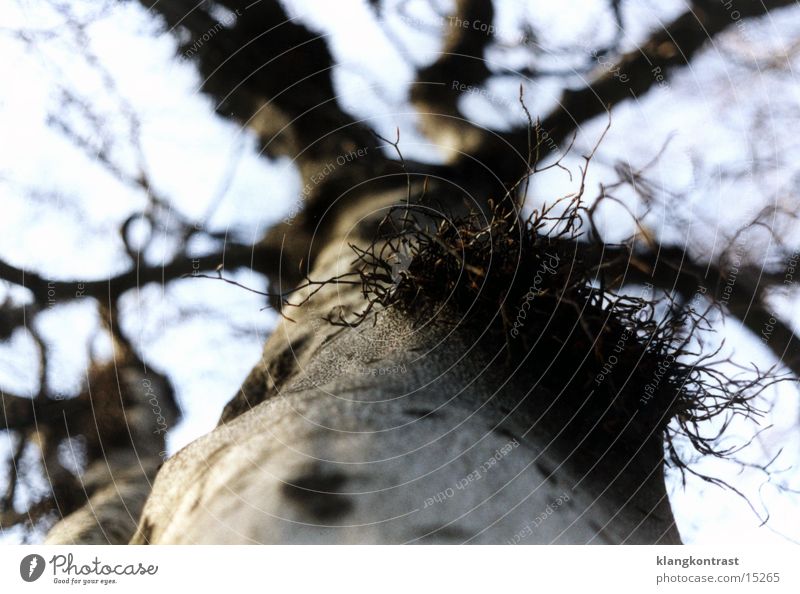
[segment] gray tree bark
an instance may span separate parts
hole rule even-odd
[[[160,471],[133,543],[675,543],[679,542],[664,485],[661,436],[651,436],[632,457],[611,449],[596,452],[560,434],[573,411],[547,405],[559,399],[544,391],[524,368],[508,373],[500,363],[505,355],[505,339],[466,319],[457,324],[415,324],[408,314],[388,309],[354,327],[337,327],[322,319],[330,313],[361,311],[367,305],[359,285],[330,284],[297,309],[290,308],[265,347],[263,359],[224,414],[221,426],[178,453]],[[365,245],[386,206],[402,201],[402,189],[351,203],[332,227],[339,230],[318,257],[311,279],[328,279],[349,271],[353,257],[350,244]]]
[[[409,315],[390,309],[354,328],[335,327],[322,318],[340,310],[357,313],[367,305],[358,285],[331,284],[287,314],[265,346],[262,359],[227,408],[218,427],[165,462],[150,493],[150,479],[161,460],[155,451],[148,452],[137,480],[134,462],[121,452],[108,468],[111,481],[131,477],[116,493],[99,487],[86,506],[54,527],[48,542],[96,542],[106,536],[101,525],[113,522],[113,542],[127,542],[143,501],[148,498],[132,543],[228,542],[303,543],[381,542],[680,543],[664,486],[662,437],[653,433],[631,452],[612,442],[600,449],[562,431],[577,411],[559,403],[525,367],[510,370],[502,363],[506,338],[468,319],[456,324],[415,324]],[[287,17],[279,2],[220,1],[239,16],[233,26],[221,28],[207,5],[185,0],[140,0],[183,38],[181,52],[212,29],[215,39],[192,53],[204,81],[201,89],[217,102],[217,111],[255,131],[267,155],[292,158],[309,190],[297,218],[273,229],[257,246],[227,246],[225,269],[246,266],[269,275],[272,290],[282,293],[303,281],[298,264],[305,262],[313,279],[324,280],[350,270],[352,244],[364,247],[373,240],[375,225],[388,206],[405,200],[405,176],[397,161],[373,149],[369,125],[356,121],[338,105],[330,75],[334,62],[322,37]],[[528,128],[495,134],[461,118],[452,80],[479,87],[491,74],[482,56],[490,36],[469,36],[456,29],[448,32],[442,57],[418,73],[418,84],[411,89],[411,100],[421,112],[421,129],[450,152],[451,162],[442,167],[407,163],[409,171],[429,177],[428,193],[454,212],[463,206],[448,182],[463,188],[478,210],[503,193],[527,171]],[[710,37],[734,25],[725,5],[700,0],[635,51],[617,56],[617,64],[581,90],[566,90],[558,109],[542,118],[542,128],[556,144],[564,141],[580,124],[654,87],[653,66],[667,74],[687,64]],[[666,250],[630,253],[605,265],[610,278],[649,282],[691,299],[699,283],[716,288],[725,270]],[[102,302],[144,282],[165,282],[193,269],[188,255],[162,267],[132,271],[106,281],[85,283],[81,291]],[[758,282],[764,270],[743,272],[730,310],[757,332],[769,310]],[[49,285],[44,279],[0,262],[0,277],[30,288],[43,304]],[[492,22],[492,2],[457,0],[455,13],[463,19]],[[796,372],[800,355],[789,346],[795,334],[781,325],[771,346]],[[369,156],[336,169],[320,183],[307,183],[337,157],[369,146]],[[775,0],[737,5],[743,19],[793,4],[792,0]],[[204,270],[214,269],[222,255],[210,254],[201,261]],[[20,318],[12,312],[1,320],[1,335]],[[611,72],[630,76],[634,88],[618,85]],[[74,294],[73,286],[60,282],[57,289]],[[415,196],[423,183],[414,177]],[[580,403],[581,393],[565,399]]]

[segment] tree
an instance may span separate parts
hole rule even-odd
[[[800,368],[793,330],[770,311],[769,292],[785,282],[791,248],[780,244],[769,265],[730,256],[740,235],[765,223],[777,210],[765,209],[730,237],[730,247],[707,258],[657,236],[638,213],[633,235],[613,241],[603,233],[601,209],[631,187],[646,206],[664,198],[647,179],[647,167],[630,167],[590,198],[586,178],[602,147],[603,133],[581,148],[578,128],[598,116],[613,125],[615,109],[643,96],[688,65],[710,40],[738,23],[795,4],[787,0],[736,3],[697,1],[630,51],[620,35],[584,53],[577,67],[591,82],[565,91],[549,113],[533,112],[522,84],[513,106],[523,117],[509,130],[490,129],[462,116],[461,103],[499,77],[524,82],[568,73],[528,67],[509,72],[493,63],[495,2],[458,0],[441,22],[445,35],[439,58],[418,70],[409,92],[422,132],[448,155],[445,162],[409,158],[401,131],[388,138],[338,102],[332,72],[336,63],[326,38],[277,2],[141,0],[180,41],[179,53],[196,64],[217,113],[254,131],[266,158],[291,160],[299,172],[302,201],[296,211],[254,243],[232,242],[179,216],[172,231],[186,244],[201,235],[219,245],[198,258],[185,249],[164,266],[141,265],[131,228],[144,222],[156,230],[171,209],[144,175],[128,179],[151,198],[147,211],[130,216],[119,229],[133,268],[106,280],[56,281],[0,261],[0,278],[29,290],[33,304],[7,304],[2,311],[3,338],[46,307],[49,292],[96,300],[114,351],[113,363],[95,364],[81,396],[61,400],[48,390],[45,342],[40,340],[42,379],[35,398],[3,394],[5,429],[16,434],[14,462],[36,440],[51,492],[22,512],[13,509],[16,475],[2,506],[3,525],[60,517],[46,539],[50,542],[332,542],[680,543],[663,480],[665,463],[695,474],[680,444],[687,439],[700,455],[734,456],[703,424],[758,416],[758,397],[785,377],[772,370],[736,376],[701,342],[715,315],[737,318],[757,337],[770,327],[767,345],[794,375]],[[281,315],[258,364],[226,407],[217,428],[166,461],[162,428],[178,414],[168,378],[147,366],[119,323],[119,298],[146,283],[165,283],[188,275],[260,292]],[[553,170],[568,173],[576,188],[531,204],[530,185]],[[65,439],[80,436],[85,459],[79,472],[70,472],[58,456]],[[391,36],[391,18],[412,19],[402,8],[371,1],[377,24]],[[230,274],[239,267],[257,271],[268,278],[267,292],[245,286]],[[624,3],[613,1],[607,8],[623,32]],[[63,132],[79,145],[87,142],[65,121]],[[539,46],[533,33],[520,44],[528,52]],[[113,168],[113,158],[100,148],[96,158]]]

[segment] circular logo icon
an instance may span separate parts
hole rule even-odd
[[[37,554],[32,554],[24,557],[20,564],[20,574],[23,580],[27,582],[33,582],[40,578],[45,569],[45,561],[43,557]]]

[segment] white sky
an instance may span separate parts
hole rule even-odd
[[[242,241],[252,241],[289,211],[299,189],[297,177],[286,162],[271,162],[257,155],[253,136],[214,115],[209,99],[197,93],[199,78],[190,64],[174,59],[175,44],[136,3],[74,1],[76,13],[98,13],[104,4],[113,7],[87,28],[91,50],[114,79],[116,91],[111,93],[98,71],[81,56],[79,45],[42,0],[1,0],[0,80],[13,81],[0,95],[0,208],[5,233],[0,234],[0,258],[53,279],[102,278],[127,268],[117,229],[122,220],[145,205],[143,192],[122,184],[45,122],[54,111],[94,138],[91,123],[76,109],[64,109],[59,87],[76,92],[99,113],[113,143],[109,152],[124,169],[133,171],[137,160],[123,113],[128,105],[142,123],[140,142],[149,176],[178,212],[199,221],[217,199],[221,184],[233,165],[232,181],[206,227],[233,231]],[[750,56],[746,36],[766,58],[800,37],[800,10],[791,10],[718,38],[694,63],[641,101],[625,103],[614,110],[613,126],[589,175],[591,193],[600,181],[612,181],[614,163],[640,165],[652,159],[670,136],[670,146],[649,176],[661,186],[687,194],[677,213],[668,200],[645,219],[655,233],[708,253],[719,252],[727,230],[770,202],[794,207],[800,178],[791,164],[798,161],[797,117],[800,95],[792,72],[747,71],[730,56]],[[134,337],[147,361],[171,377],[186,416],[168,435],[172,452],[213,428],[222,409],[253,365],[275,318],[258,296],[212,281],[191,279],[130,293],[123,301],[123,327]],[[394,17],[388,24],[404,46],[403,52],[391,47],[364,2],[301,0],[291,8],[327,34],[339,65],[334,74],[343,105],[388,136],[400,125],[403,151],[409,157],[437,159],[436,151],[415,129],[406,92],[415,72],[404,58],[404,51],[419,65],[434,59],[440,44],[434,33]],[[778,494],[759,474],[714,461],[703,461],[699,469],[727,480],[769,508],[772,518],[765,528],[737,495],[693,480],[683,489],[669,476],[671,499],[684,541],[697,544],[783,543],[780,533],[800,543],[798,498]],[[508,44],[521,37],[520,21],[533,17],[545,46],[599,43],[614,35],[614,26],[594,0],[502,2],[494,24],[499,38]],[[58,389],[74,393],[84,375],[88,348],[105,348],[95,337],[96,315],[90,304],[77,302],[57,307],[40,320],[40,329],[53,345],[52,379]],[[800,459],[798,394],[788,388],[776,393],[770,429],[750,455],[763,461],[784,447],[777,467],[793,467]],[[490,80],[484,94],[470,94],[462,100],[465,113],[477,122],[500,127],[523,121],[516,99],[517,80]],[[20,331],[8,343],[0,344],[0,387],[17,392],[36,389],[35,349]],[[650,31],[686,8],[682,0],[639,2],[626,13],[625,47],[632,48]],[[773,364],[772,354],[730,321],[720,332],[740,361]],[[543,113],[555,103],[560,88],[553,79],[526,83],[526,100],[533,113]],[[576,189],[564,175],[554,172],[534,180],[531,201],[544,200]],[[627,236],[632,228],[620,211],[609,210],[601,223],[610,240]],[[56,39],[25,44],[10,33],[19,29],[54,30]],[[520,67],[530,54],[494,49],[491,58],[509,68]],[[595,142],[607,122],[595,120],[580,130],[579,148],[586,149]],[[408,14],[435,27],[438,18],[420,1],[411,1]],[[754,231],[747,250],[754,259],[767,252],[767,234]],[[797,320],[797,299],[776,304],[788,322]],[[173,246],[167,241],[148,256],[154,261],[169,259]],[[263,289],[263,280],[242,272],[237,280]],[[542,55],[539,63],[563,66],[567,57]],[[748,172],[742,179],[728,180],[721,175],[729,169]],[[755,157],[771,167],[756,174],[750,163]],[[785,475],[798,489],[800,474],[794,469]],[[738,439],[752,434],[753,426],[736,429]],[[677,214],[697,224],[671,224]],[[764,116],[758,129],[750,126],[758,112]],[[641,208],[633,196],[626,196],[634,210]]]

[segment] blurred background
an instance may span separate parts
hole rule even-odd
[[[168,272],[170,263],[254,247],[268,228],[291,214],[303,189],[292,161],[265,157],[254,134],[223,115],[210,97],[199,92],[202,81],[193,60],[192,46],[212,44],[218,31],[247,16],[200,1],[220,23],[194,40],[170,30],[147,2],[96,0],[0,0],[0,223],[0,388],[4,398],[77,399],[93,370],[112,360],[121,340],[137,359],[169,380],[182,415],[167,427],[165,457],[211,429],[258,358],[276,318],[262,296],[222,282]],[[777,277],[766,299],[776,320],[798,333],[800,227],[797,217],[800,194],[800,88],[794,72],[800,65],[800,5],[755,18],[739,19],[707,42],[687,67],[657,81],[644,96],[619,103],[587,177],[588,198],[610,187],[616,197],[597,211],[597,224],[607,242],[622,241],[636,232],[682,250],[698,262],[726,262],[729,278],[744,267]],[[685,0],[572,0],[562,2],[497,0],[487,56],[492,75],[481,85],[461,94],[458,108],[471,121],[501,132],[525,123],[518,97],[522,81],[526,105],[534,117],[549,113],[566,89],[583,87],[599,73],[613,73],[614,57],[637,49],[652,34],[692,7]],[[443,0],[323,1],[295,0],[283,3],[288,13],[325,37],[336,61],[332,77],[343,109],[388,138],[399,128],[405,158],[442,163],[447,154],[421,134],[409,94],[417,69],[437,59],[451,4]],[[695,459],[697,471],[721,478],[741,493],[670,470],[667,486],[683,540],[692,544],[800,543],[800,409],[796,381],[787,381],[765,391],[760,422],[740,421],[726,433],[727,446],[741,449],[735,460]],[[11,431],[0,431],[0,491],[8,510],[21,515],[47,491],[50,478],[40,469],[40,445]],[[747,373],[754,365],[786,372],[785,361],[761,338],[732,316],[713,314],[714,337],[703,347],[732,357],[731,373]],[[533,179],[528,203],[574,191],[577,180],[556,167]],[[581,126],[564,165],[576,170],[610,121],[605,114]],[[122,286],[118,301],[119,329],[103,324],[102,311],[111,304],[111,279],[144,269],[151,271]],[[45,524],[0,524],[2,542],[40,541]],[[82,444],[62,441],[55,452],[64,467],[80,479]],[[243,285],[265,292],[267,279],[255,267],[239,266],[227,275]],[[20,269],[31,275],[33,288],[13,274]],[[97,282],[88,297],[76,281]]]

